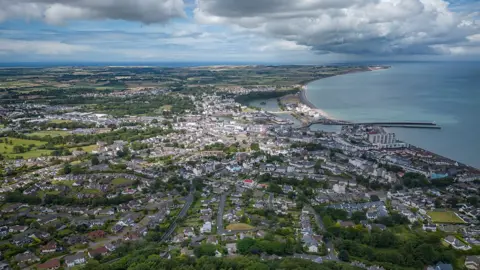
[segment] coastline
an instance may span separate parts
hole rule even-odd
[[[365,68],[367,69],[361,70],[354,70],[339,74],[327,76],[322,78],[306,82],[302,85],[302,89],[298,95],[299,95],[300,102],[305,105],[314,110],[318,111],[320,115],[326,119],[331,120],[340,120],[342,119],[337,119],[328,114],[327,112],[316,106],[310,101],[308,100],[306,92],[308,88],[308,84],[312,83],[312,82],[332,77],[346,75],[354,73],[367,72],[390,69],[392,67],[390,66],[369,66]]]

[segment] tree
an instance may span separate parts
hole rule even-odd
[[[450,204],[451,208],[456,208],[458,203],[458,199],[456,197],[452,197],[448,199],[447,198],[447,203]]]
[[[260,151],[260,148],[258,143],[252,143],[250,147],[252,151]]]
[[[64,164],[63,171],[64,174],[70,174],[72,171],[72,167],[69,163],[65,163],[67,164]]]
[[[351,220],[353,221],[357,224],[361,223],[359,222],[366,219],[366,215],[365,212],[361,211],[357,211],[353,213],[352,212]]]
[[[201,244],[201,245],[195,248],[194,251],[195,256],[199,258],[205,256],[215,256],[216,248],[216,246],[212,244]]]
[[[470,196],[472,197],[468,197],[467,200],[468,203],[474,206],[478,206],[477,205],[479,202],[479,198],[476,196]]]
[[[245,254],[249,253],[251,247],[255,245],[256,243],[257,242],[253,239],[248,237],[245,237],[245,238],[238,241],[237,242],[237,249],[240,254]]]
[[[341,261],[348,262],[350,261],[349,254],[347,250],[341,250],[339,253],[338,257]]]
[[[100,162],[98,158],[98,156],[94,155],[93,157],[92,155],[91,162],[91,163],[93,166],[101,164],[100,163]]]

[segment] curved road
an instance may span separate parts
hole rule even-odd
[[[193,202],[194,198],[194,190],[193,185],[191,185],[190,192],[185,199],[185,204],[182,209],[173,222],[170,226],[169,228],[162,238],[160,242],[162,242],[169,238],[176,228],[178,219],[181,218],[185,217],[189,209]]]

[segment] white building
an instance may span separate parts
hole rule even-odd
[[[396,139],[395,137],[395,133],[379,133],[373,132],[368,134],[368,138],[369,142],[376,145],[380,145],[391,144],[395,143]]]

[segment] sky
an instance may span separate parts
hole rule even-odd
[[[8,63],[23,62],[186,62],[309,63],[374,60],[480,60],[480,0],[235,0],[0,0],[0,62]]]

